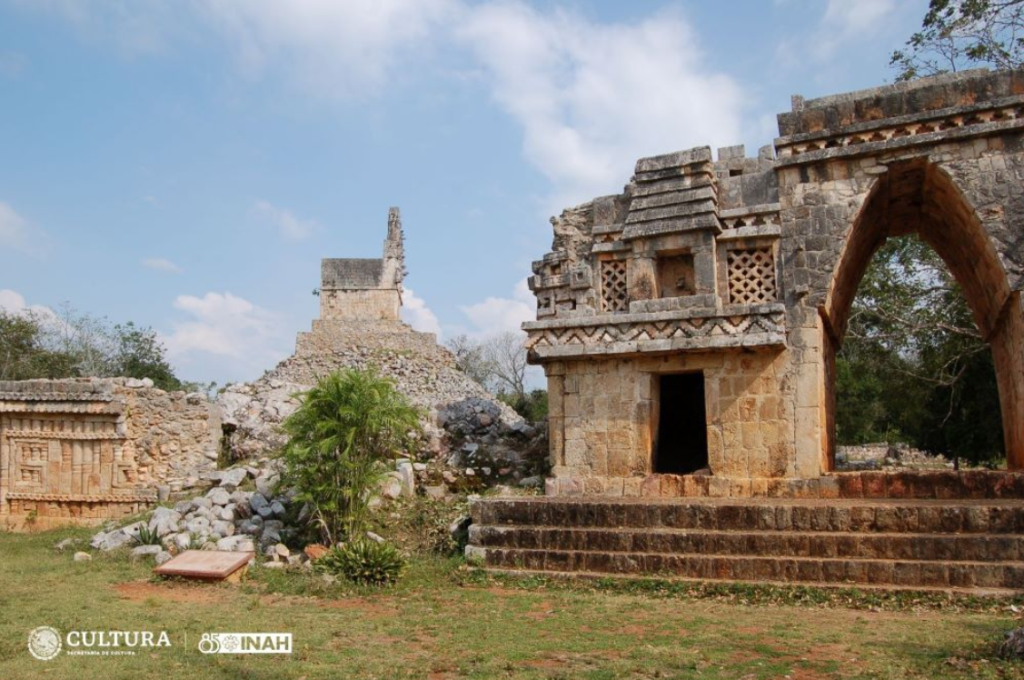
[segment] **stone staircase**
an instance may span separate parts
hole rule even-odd
[[[491,570],[601,576],[615,575],[900,589],[1009,592],[1024,589],[1024,500],[915,500],[679,499],[523,498],[481,500],[473,503],[468,554],[482,557],[484,567]]]

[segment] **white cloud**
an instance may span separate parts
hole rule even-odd
[[[191,374],[219,380],[257,377],[264,370],[271,367],[289,354],[281,324],[275,315],[245,299],[228,292],[223,293],[209,292],[202,297],[179,295],[174,302],[174,307],[189,318],[172,324],[172,333],[162,337],[171,359]]]
[[[815,59],[821,61],[833,59],[844,45],[855,43],[862,44],[866,38],[886,28],[886,21],[897,9],[895,0],[829,0],[819,25],[813,36],[800,47],[789,41],[784,42],[781,47],[784,58],[799,62],[805,59],[808,49]]]
[[[161,258],[145,258],[140,261],[146,267],[158,271],[176,274],[178,274],[182,272],[181,268],[173,262],[167,259]]]
[[[315,220],[301,219],[297,217],[289,211],[277,207],[264,199],[256,202],[254,207],[257,213],[265,218],[275,225],[282,237],[291,240],[301,240],[307,238],[322,227]]]
[[[10,314],[23,314],[30,313],[35,315],[44,319],[56,319],[57,315],[51,308],[41,305],[29,305],[23,295],[11,289],[0,289],[0,310]]]
[[[556,207],[619,191],[638,157],[705,144],[726,145],[740,140],[742,90],[732,78],[716,72],[702,60],[697,34],[678,11],[664,11],[633,24],[599,24],[560,9],[545,14],[520,2],[495,2],[474,7],[455,31],[470,47],[491,74],[493,98],[524,128],[524,155],[555,184]]]
[[[538,10],[519,0],[472,3],[462,0],[195,0],[189,3],[167,2],[91,4],[72,0],[40,0],[43,8],[61,15],[77,25],[108,27],[108,32],[135,34],[126,28],[135,26],[142,46],[158,46],[182,34],[180,15],[186,14],[221,35],[250,76],[279,75],[320,96],[357,99],[376,93],[405,70],[428,61],[430,50],[453,44],[468,50],[465,72],[483,72],[494,100],[524,128],[523,151],[528,161],[552,181],[554,195],[546,209],[556,213],[566,205],[618,191],[638,157],[706,144],[725,145],[740,142],[742,90],[732,78],[718,71],[701,56],[699,35],[680,11],[668,9],[631,23],[600,23],[565,9]],[[830,22],[847,23],[852,31],[879,14],[871,8],[894,0],[830,1]],[[165,34],[152,30],[167,23]]]
[[[401,312],[402,319],[417,331],[433,333],[440,338],[442,331],[436,314],[427,306],[425,301],[417,296],[411,288],[404,288]]]
[[[508,298],[490,296],[480,302],[459,307],[473,326],[465,332],[472,337],[481,338],[507,331],[520,331],[522,322],[535,319],[535,300],[527,285],[527,280],[523,279],[515,287],[512,297]]]
[[[32,225],[8,204],[0,201],[0,247],[6,247],[32,254],[40,254],[49,244],[49,238],[46,233]]]
[[[433,37],[438,27],[449,20],[458,7],[458,0],[288,0],[201,0],[198,5],[205,16],[231,39],[243,69],[255,76],[272,66],[280,66],[301,84],[319,94],[329,96],[357,96],[380,89],[399,64]]]

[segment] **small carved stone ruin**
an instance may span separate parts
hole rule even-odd
[[[406,274],[404,262],[404,240],[399,209],[394,207],[389,210],[387,238],[384,243],[382,259],[351,258],[343,259],[323,259],[322,266],[320,297],[320,319],[327,321],[335,320],[348,321],[399,321],[399,312],[402,302],[402,283]]]
[[[136,514],[159,497],[181,489],[188,474],[215,467],[220,436],[219,412],[202,394],[168,393],[152,387],[152,382],[128,379],[87,379],[79,380],[41,380],[0,382],[0,528],[43,528],[75,522],[89,523]]]
[[[625,191],[566,211],[554,221],[553,250],[533,266],[538,320],[525,324],[531,361],[544,366],[549,386],[551,477],[545,498],[483,499],[474,503],[467,554],[490,569],[851,585],[858,587],[1017,592],[1024,588],[1024,473],[1024,275],[1024,70],[1004,72],[973,71],[807,101],[795,97],[792,111],[779,115],[780,138],[749,160],[740,147],[721,149],[716,162],[707,147],[640,160]],[[941,256],[962,288],[996,366],[1009,471],[834,471],[834,364],[856,290],[873,254],[887,238],[915,232]]]
[[[548,486],[551,494],[664,495],[781,495],[798,491],[814,495],[834,489],[834,357],[842,342],[852,299],[872,255],[887,238],[916,232],[939,253],[961,285],[997,364],[1009,467],[1024,469],[1024,318],[1019,291],[1024,283],[1024,149],[1024,72],[977,71],[808,101],[795,97],[792,111],[779,115],[780,139],[747,159],[742,146],[719,149],[717,161],[706,147],[639,160],[624,193],[595,199],[555,217],[553,250],[534,264],[530,286],[537,298],[537,320],[525,324],[531,361],[544,366],[549,386],[551,450],[555,477]]]

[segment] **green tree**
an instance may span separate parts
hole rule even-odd
[[[180,382],[166,358],[166,351],[153,328],[135,326],[133,322],[111,326],[107,319],[77,312],[71,305],[63,304],[56,313],[40,314],[33,312],[7,313],[0,310],[0,379],[12,379],[92,377],[122,377],[151,378],[156,386],[166,390],[191,389],[210,389],[206,386]]]
[[[897,80],[903,81],[925,76],[958,71],[968,67],[989,66],[996,68],[1014,68],[1024,63],[1024,0],[931,0],[920,31],[914,33],[907,41],[904,49],[895,51],[890,60],[890,65],[898,70]]]
[[[285,466],[284,479],[297,490],[297,501],[309,504],[324,540],[331,544],[344,537],[357,537],[366,527],[369,501],[385,471],[384,461],[394,459],[398,454],[411,451],[421,431],[420,414],[396,388],[395,384],[372,369],[336,372],[322,378],[311,390],[297,395],[301,405],[282,425],[289,438],[283,453]]]
[[[981,337],[962,292],[940,258],[929,246],[914,236],[888,240],[877,253],[862,280],[852,307],[847,335],[837,361],[837,436],[840,443],[851,444],[882,440],[907,442],[934,452],[981,461],[997,458],[1004,452],[997,386],[989,348]]]
[[[110,372],[115,375],[138,378],[151,378],[157,387],[170,391],[182,389],[182,382],[175,376],[172,368],[165,357],[165,349],[153,329],[136,327],[132,321],[127,323],[115,325],[112,332],[114,343],[113,355],[110,361]]]
[[[37,378],[57,378],[72,375],[74,370],[74,358],[64,353],[47,349],[45,345],[45,335],[40,318],[32,313],[13,314],[0,310],[0,380],[17,380]]]

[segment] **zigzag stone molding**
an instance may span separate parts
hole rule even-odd
[[[628,315],[645,317],[583,324],[579,319],[575,325],[552,326],[551,322],[527,323],[527,349],[537,358],[638,353],[687,350],[694,351],[735,347],[781,346],[785,344],[785,314],[779,305],[762,305],[745,311],[733,310],[717,315],[677,315],[668,317],[664,314]]]

